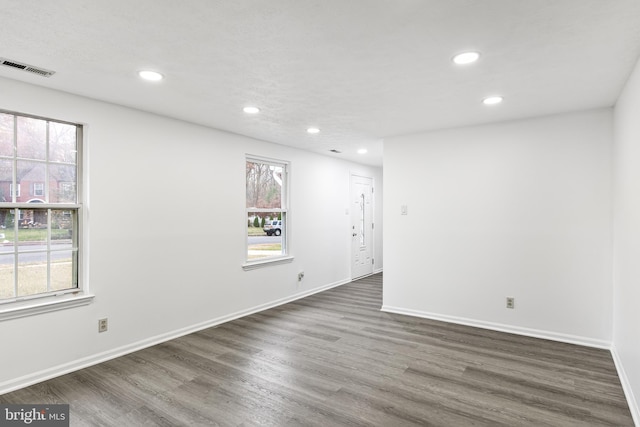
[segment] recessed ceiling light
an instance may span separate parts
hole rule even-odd
[[[469,64],[475,62],[479,59],[480,54],[478,52],[470,51],[471,52],[466,52],[455,55],[452,59],[452,61],[456,64],[460,65],[464,65]]]
[[[312,127],[307,129],[307,132],[311,134],[316,134],[320,132],[321,131],[317,128]]]
[[[143,70],[138,72],[138,74],[142,79],[150,81],[159,81],[163,79],[164,77],[161,73],[153,71],[147,70]]]
[[[486,105],[495,105],[500,103],[503,101],[503,97],[501,96],[492,96],[490,97],[484,98],[482,102]]]
[[[357,152],[359,154],[365,154],[369,151],[365,148],[360,148],[362,149],[358,149]]]
[[[246,106],[248,107],[244,107],[243,110],[245,113],[252,114],[256,114],[260,112],[260,109],[256,107],[252,106]]]

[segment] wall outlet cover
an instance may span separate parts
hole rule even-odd
[[[104,319],[99,319],[98,324],[98,332],[106,332],[108,329],[108,319],[106,318],[102,318]]]

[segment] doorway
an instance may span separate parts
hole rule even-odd
[[[351,216],[351,276],[353,280],[373,273],[374,224],[373,219],[373,178],[355,175],[351,175],[351,206],[350,210]]]

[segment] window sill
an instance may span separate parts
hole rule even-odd
[[[37,301],[32,300],[20,302],[12,303],[7,307],[0,306],[0,321],[2,321],[41,314],[90,304],[94,298],[94,295],[81,295],[75,296],[68,294],[63,295],[47,297],[42,300]]]
[[[248,262],[242,265],[242,269],[245,271],[248,271],[269,266],[290,263],[293,261],[294,257],[292,256],[284,256],[286,257],[272,258],[267,260],[263,260]]]

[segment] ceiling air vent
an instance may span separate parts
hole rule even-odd
[[[339,154],[342,152],[336,149],[332,149],[328,151],[330,151],[330,152]]]
[[[0,64],[5,66],[10,67],[32,73],[37,74],[44,77],[49,77],[56,73],[55,72],[15,61],[6,59],[4,58],[0,58]]]

